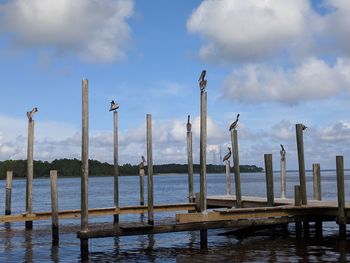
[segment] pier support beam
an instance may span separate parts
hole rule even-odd
[[[266,154],[264,155],[265,167],[266,182],[267,196],[267,206],[274,206],[274,199],[273,180],[273,173],[272,158],[272,154]]]
[[[147,114],[146,118],[147,128],[147,152],[148,182],[148,222],[150,225],[154,225],[154,221],[153,200],[153,163],[152,142],[152,124],[151,115]]]
[[[340,239],[345,239],[346,237],[346,223],[345,206],[345,202],[344,181],[344,165],[343,156],[336,156],[336,161],[337,181],[338,202],[338,215],[339,235]]]
[[[296,124],[296,133],[297,147],[298,155],[299,173],[300,187],[302,204],[305,205],[307,204],[306,182],[305,173],[305,167],[304,154],[303,135],[303,131],[306,127],[302,124]]]
[[[192,126],[190,122],[190,115],[188,115],[188,121],[186,126],[187,130],[187,151],[188,171],[188,192],[189,202],[193,202],[194,201],[194,197],[193,178],[193,158],[192,139],[192,132],[191,128]]]
[[[231,195],[231,183],[230,168],[230,160],[226,160],[226,195]]]
[[[313,184],[314,196],[314,200],[321,200],[321,185],[320,168],[320,164],[313,164]],[[315,219],[315,227],[316,237],[320,238],[321,236],[322,238],[322,220]]]
[[[50,172],[51,192],[51,201],[52,221],[52,241],[53,245],[58,245],[59,239],[59,232],[58,213],[58,202],[57,175],[57,171],[55,170],[51,170]]]
[[[6,176],[6,192],[5,209],[5,215],[11,215],[11,202],[12,190],[12,186],[13,172],[11,171],[7,171]]]
[[[114,124],[114,205],[116,209],[119,207],[119,176],[118,157],[118,113],[116,110],[113,112]],[[119,215],[114,215],[114,222],[117,223],[119,222]]]
[[[281,181],[281,198],[284,199],[286,198],[286,152],[283,147],[282,150],[280,152],[280,167],[281,173],[280,171]],[[282,145],[281,145],[282,147],[284,146]]]
[[[236,204],[237,209],[242,207],[241,195],[240,176],[239,158],[238,143],[238,138],[237,131],[238,130],[235,129],[231,130],[231,140],[233,152],[234,171],[235,183]]]
[[[144,204],[144,179],[145,173],[144,166],[142,167],[140,167],[139,171],[140,187],[140,205],[143,206]]]
[[[295,185],[294,188],[294,205],[297,206],[301,206],[301,194],[300,187],[299,185]],[[295,221],[295,228],[296,238],[299,239],[301,238],[302,234],[302,226],[301,219],[300,221],[299,219]]]

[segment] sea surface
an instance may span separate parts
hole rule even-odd
[[[294,224],[290,224],[287,232],[279,228],[229,233],[229,229],[213,230],[208,230],[208,250],[200,250],[199,231],[172,233],[114,238],[90,239],[89,244],[89,262],[250,262],[350,262],[350,241],[344,241],[338,240],[338,227],[336,223],[328,222],[323,225],[323,239],[315,239],[313,225],[310,225],[311,238],[295,239],[295,233]],[[24,231],[24,222],[7,224],[0,224],[0,262],[80,262],[80,241],[72,229],[79,227],[80,219],[66,219],[60,221],[60,237],[59,246],[52,246],[51,239],[51,221],[33,221],[33,231]],[[187,202],[188,189],[186,175],[174,174],[154,176],[154,203],[159,204]],[[113,177],[89,177],[89,208],[113,207]],[[80,178],[58,178],[59,210],[80,209]],[[120,206],[139,205],[139,178],[135,176],[124,176],[119,178],[120,192]],[[33,212],[47,211],[51,210],[50,197],[50,180],[46,178],[40,179],[35,178],[33,184]],[[261,173],[242,173],[241,178],[242,195],[266,197],[265,175]],[[25,209],[25,179],[14,179],[12,191],[12,214],[24,213]],[[336,200],[336,182],[335,171],[321,172],[322,200]],[[207,187],[208,195],[224,195],[226,190],[224,174],[207,174]],[[293,197],[294,185],[299,184],[297,172],[289,172],[287,176],[287,197]],[[4,214],[5,190],[5,183],[3,179],[0,183],[0,214]],[[141,221],[140,215],[120,215],[120,222]],[[89,217],[89,223],[113,222],[112,216],[105,217]],[[350,177],[349,172],[345,172],[345,184],[346,200],[350,201]],[[274,186],[275,197],[280,197],[280,180],[279,173],[275,173]],[[307,190],[309,198],[312,198],[312,174],[307,172]],[[155,219],[174,217],[174,213],[156,213]],[[195,191],[199,191],[199,176],[195,175]],[[147,189],[145,189],[145,199],[147,199]],[[147,176],[144,183],[147,187]],[[147,213],[143,219],[147,220]],[[349,233],[346,240],[350,240]],[[231,188],[234,192],[234,183]]]

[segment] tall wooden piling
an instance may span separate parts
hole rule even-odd
[[[56,170],[52,170],[50,171],[51,191],[51,200],[52,220],[52,241],[53,245],[57,245],[59,240],[59,233],[58,214],[58,200],[57,181],[57,172]]]
[[[227,195],[231,195],[231,183],[230,168],[230,161],[228,160],[226,160],[226,193]]]
[[[114,205],[117,210],[119,206],[119,177],[118,158],[118,113],[116,110],[113,112],[114,124]],[[115,215],[114,216],[114,221],[115,223],[119,222],[119,215],[117,214]]]
[[[238,130],[234,129],[232,130],[231,131],[231,140],[233,152],[234,171],[235,183],[236,204],[237,209],[238,208],[242,207],[241,195],[240,176],[239,159],[238,142],[238,138],[237,131]]]
[[[338,202],[338,218],[339,232],[339,236],[342,240],[346,238],[346,224],[345,205],[345,201],[344,180],[344,165],[343,156],[336,156],[336,162],[337,182]]]
[[[280,152],[280,167],[281,185],[281,198],[284,199],[286,198],[286,152],[284,149],[284,147],[283,146]]]
[[[34,121],[31,117],[29,118],[28,119],[28,136],[27,157],[27,172],[26,193],[26,212],[27,214],[31,214],[33,213],[32,202],[32,198],[33,176],[33,158],[34,136]],[[33,225],[33,221],[26,221],[25,224],[25,228],[28,229],[32,229]]]
[[[12,190],[12,186],[13,172],[11,171],[7,171],[6,176],[6,192],[5,209],[5,215],[11,215],[11,202]]]
[[[274,206],[274,198],[273,179],[273,173],[272,158],[272,154],[266,154],[264,155],[265,169],[266,180],[267,198],[267,206]]]
[[[151,115],[147,114],[146,120],[147,124],[147,152],[148,182],[148,223],[152,225],[154,224],[154,220],[153,201],[153,163],[152,142],[152,126]]]
[[[193,158],[192,139],[192,133],[190,119],[190,115],[188,115],[187,130],[187,150],[188,170],[188,190],[189,202],[193,202],[194,200],[193,180]]]
[[[296,134],[297,148],[298,154],[299,174],[300,186],[302,203],[304,205],[308,204],[307,203],[306,182],[305,171],[304,151],[303,138],[303,131],[306,127],[302,124],[296,124]]]
[[[140,165],[139,171],[140,187],[140,205],[143,206],[144,204],[144,178],[145,174],[144,165],[142,165],[142,168]]]
[[[207,206],[207,195],[206,172],[206,163],[207,129],[207,94],[205,90],[201,90],[201,101],[200,128],[200,208],[201,212],[206,212]]]
[[[82,82],[82,165],[81,188],[81,232],[88,232],[88,186],[89,166],[88,162],[89,154],[89,122],[88,99],[88,80],[84,79]],[[81,256],[83,260],[87,259],[89,251],[88,246],[88,238],[81,238]]]
[[[313,164],[313,186],[314,196],[314,200],[321,200],[321,187],[320,170],[320,164]]]

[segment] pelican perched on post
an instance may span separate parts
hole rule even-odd
[[[189,114],[188,116],[188,120],[186,125],[187,131],[188,132],[192,131],[191,130],[190,116]]]
[[[35,113],[39,111],[38,110],[36,107],[34,108],[30,111],[27,112],[27,116],[30,121],[31,121]]]
[[[207,81],[206,79],[205,81],[206,71],[207,70],[203,70],[201,73],[201,74],[198,81],[199,81],[199,83],[201,91],[204,91],[206,87]]]
[[[114,102],[114,100],[113,100],[109,103],[111,104],[110,107],[109,111],[113,111],[118,109],[119,108],[119,104]]]
[[[228,161],[231,156],[231,149],[232,148],[228,147],[229,152],[223,157],[223,162]]]
[[[141,169],[144,169],[145,160],[144,156],[141,156],[142,161],[141,162],[139,165],[140,170]]]
[[[281,144],[280,143],[281,148],[281,152],[285,152],[284,146]]]
[[[240,114],[237,114],[236,119],[230,126],[229,131],[234,130],[237,128],[238,124],[238,122]]]
[[[303,124],[302,125],[302,129],[303,131],[307,129],[308,127]]]

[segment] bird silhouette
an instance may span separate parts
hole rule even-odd
[[[146,161],[144,157],[145,156],[141,156],[142,162],[145,163]]]
[[[186,126],[188,132],[192,131],[191,130],[190,116],[189,114],[188,116],[188,120]]]
[[[284,146],[281,144],[280,143],[281,148],[282,149],[280,150],[285,152]]]
[[[114,100],[113,100],[109,103],[111,104],[110,107],[109,111],[113,111],[118,109],[119,108],[119,104],[114,102]]]
[[[29,120],[31,121],[35,113],[39,111],[38,110],[36,107],[34,108],[30,111],[29,111],[26,113]]]
[[[302,125],[302,129],[303,131],[307,129],[308,127],[303,124]]]
[[[142,161],[141,162],[139,165],[140,170],[141,169],[144,169],[145,160],[144,156],[141,156]]]
[[[236,129],[238,125],[238,121],[240,114],[237,114],[236,120],[230,125],[229,131],[234,130]]]
[[[229,152],[223,157],[223,162],[228,161],[231,156],[231,149],[232,148],[228,147]]]
[[[206,71],[207,70],[203,70],[201,73],[201,74],[198,81],[199,81],[199,83],[201,91],[204,91],[206,87],[207,81],[206,79],[205,81]]]

